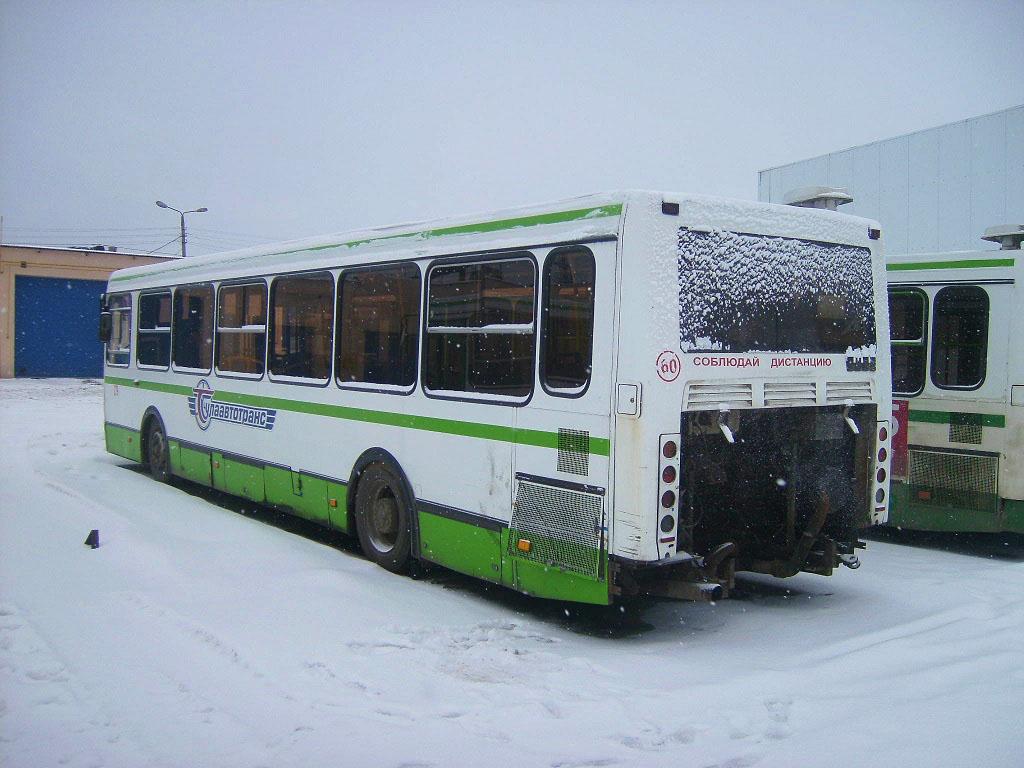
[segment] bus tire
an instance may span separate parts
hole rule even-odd
[[[375,462],[365,467],[360,475],[356,491],[355,512],[357,531],[361,546],[367,557],[385,569],[397,573],[404,571],[410,559],[411,541],[410,529],[411,505],[406,497],[403,484],[398,474],[385,463]]]
[[[146,465],[152,477],[159,482],[166,483],[170,482],[171,477],[169,451],[167,438],[162,425],[159,419],[153,418],[149,422],[146,435],[145,452]]]

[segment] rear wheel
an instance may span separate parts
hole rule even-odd
[[[146,443],[146,460],[149,471],[152,477],[160,482],[168,483],[171,477],[168,445],[166,436],[162,427],[158,420],[153,419],[149,425]]]
[[[411,509],[401,479],[391,468],[381,463],[374,463],[365,468],[361,474],[356,492],[355,511],[358,534],[362,548],[367,557],[391,572],[402,572],[409,562]]]

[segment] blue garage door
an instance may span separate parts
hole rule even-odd
[[[103,346],[97,339],[98,331],[99,298],[106,284],[102,281],[15,276],[15,342],[14,359],[16,376],[47,377],[101,377]]]

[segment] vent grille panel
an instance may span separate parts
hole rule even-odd
[[[597,579],[600,575],[601,530],[603,523],[603,500],[601,496],[525,481],[519,481],[510,527],[509,554]],[[517,549],[519,539],[528,539],[531,545],[529,553]]]
[[[867,403],[872,401],[872,386],[870,381],[847,381],[837,382],[831,381],[826,383],[826,400],[829,405],[843,404],[847,399],[857,403]]]
[[[772,381],[764,383],[764,402],[767,407],[785,405],[804,406],[817,404],[816,386],[814,382],[781,382]]]
[[[717,409],[723,404],[729,407],[753,407],[753,385],[748,382],[721,382],[719,383],[693,383],[688,385],[687,390],[686,409],[690,410],[709,409]]]
[[[589,475],[590,433],[587,431],[559,428],[558,437],[557,471],[584,476]]]

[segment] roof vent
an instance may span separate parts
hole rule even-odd
[[[1021,244],[1024,239],[1024,225],[999,225],[987,228],[981,239],[1000,244],[1002,250],[1017,250],[1021,249]]]
[[[819,186],[811,186],[794,189],[787,193],[783,199],[784,204],[800,207],[824,209],[835,211],[839,205],[852,202],[853,198],[845,189],[833,187]]]

